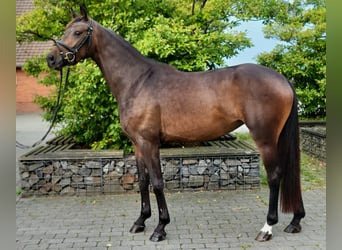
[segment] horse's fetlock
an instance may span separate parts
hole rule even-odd
[[[164,217],[165,218],[161,217],[160,218],[160,222],[164,225],[171,223],[170,222],[170,217],[168,216]]]
[[[165,224],[169,224],[170,222],[170,218],[169,218],[165,220]]]
[[[267,217],[267,221],[268,225],[273,225],[278,223],[278,216],[276,215],[268,215]]]
[[[151,210],[146,210],[148,209],[142,211],[142,213],[143,217],[146,218],[146,219],[151,217]]]

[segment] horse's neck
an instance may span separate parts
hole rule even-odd
[[[109,86],[111,91],[117,100],[118,102],[124,97],[126,92],[135,84],[140,77],[148,71],[150,67],[150,63],[148,59],[144,57],[137,51],[130,44],[108,30],[99,25],[96,43],[96,49],[92,56],[93,59],[100,68],[106,81]]]

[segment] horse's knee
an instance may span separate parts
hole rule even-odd
[[[145,178],[139,178],[139,187],[140,191],[142,191],[147,190],[149,185],[149,181]]]
[[[152,182],[152,184],[153,190],[156,195],[159,194],[163,194],[164,187],[164,183],[163,180],[159,180]]]

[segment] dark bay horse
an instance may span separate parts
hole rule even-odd
[[[150,181],[157,200],[159,215],[159,222],[149,240],[160,241],[166,238],[165,226],[170,222],[169,214],[163,190],[163,180],[160,164],[159,147],[162,141],[192,142],[214,139],[231,131],[243,124],[248,127],[260,153],[265,166],[270,191],[269,206],[266,223],[255,239],[263,242],[272,238],[272,226],[278,222],[278,205],[279,193],[281,189],[281,207],[283,212],[294,213],[293,219],[284,231],[291,233],[301,232],[300,220],[305,216],[300,183],[300,165],[297,99],[293,88],[286,78],[269,68],[253,64],[244,64],[226,68],[204,72],[185,73],[165,64],[153,61],[143,56],[125,40],[118,35],[102,26],[89,17],[85,7],[81,6],[81,15],[73,13],[73,18],[67,26],[65,34],[48,55],[47,60],[49,67],[59,69],[66,65],[73,65],[85,58],[91,57],[100,68],[107,83],[118,104],[121,127],[133,143],[138,168],[141,199],[141,214],[129,231],[133,233],[142,232],[145,228],[145,220],[151,216],[150,200],[148,188]]]

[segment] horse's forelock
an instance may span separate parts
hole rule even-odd
[[[66,29],[70,28],[74,23],[80,22],[85,19],[84,18],[83,16],[76,16],[78,17],[74,18],[66,25]]]

